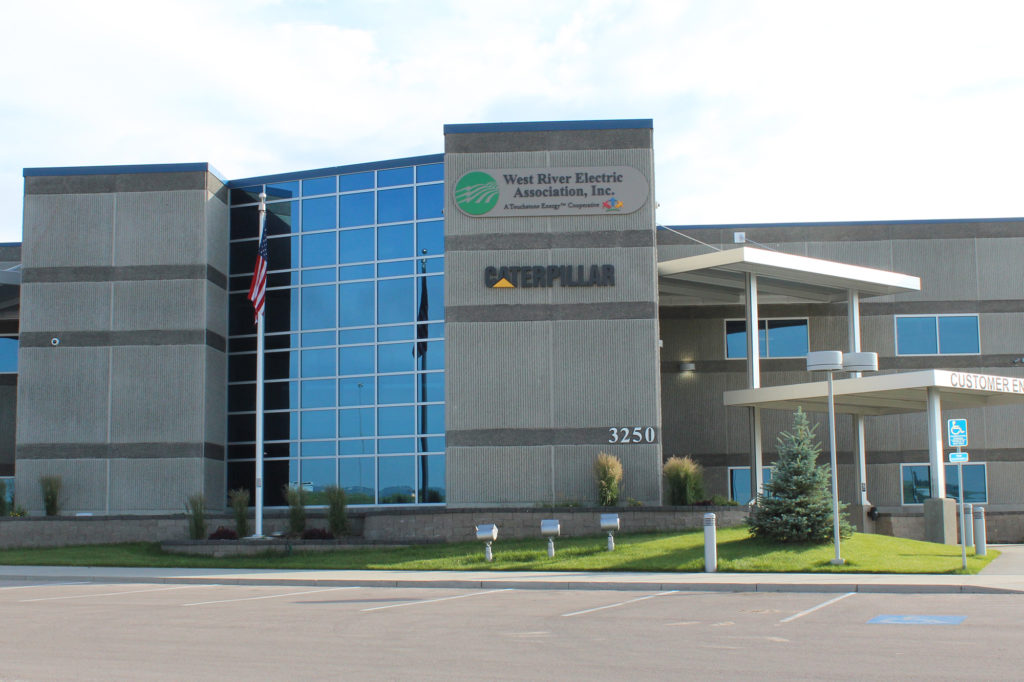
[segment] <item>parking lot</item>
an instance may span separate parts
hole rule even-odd
[[[1019,637],[1024,620],[1024,596],[974,594],[756,593],[614,590],[564,590],[277,586],[1,581],[0,680],[411,679],[651,679],[765,677],[800,679],[966,678],[1019,679],[1024,657]]]

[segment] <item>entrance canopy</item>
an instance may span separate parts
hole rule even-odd
[[[924,370],[904,373],[842,379],[834,381],[834,399],[836,412],[860,415],[880,415],[928,411],[928,389],[939,392],[943,409],[969,408],[1024,402],[1024,378],[944,370]],[[805,411],[822,412],[827,411],[827,381],[729,391],[724,393],[724,403],[728,406],[744,406],[793,411],[800,405]]]
[[[846,302],[850,291],[858,292],[861,298],[920,290],[920,278],[910,275],[745,246],[717,252],[665,261],[658,263],[659,288],[663,304],[684,305],[744,303],[747,275],[756,275],[760,303]]]

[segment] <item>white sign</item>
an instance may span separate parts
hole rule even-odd
[[[464,173],[454,185],[453,198],[458,209],[469,217],[528,217],[539,216],[628,214],[636,211],[648,201],[650,192],[648,180],[638,169],[625,166],[593,166],[583,167],[480,169]]]

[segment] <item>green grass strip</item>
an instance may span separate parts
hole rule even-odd
[[[298,542],[290,555],[272,554],[217,558],[163,552],[158,543],[134,543],[47,548],[0,550],[0,565],[55,565],[127,567],[274,569],[471,570],[674,572],[703,572],[703,530],[678,533],[618,534],[615,552],[605,551],[606,536],[556,539],[556,557],[547,558],[545,539],[496,541],[493,546],[494,562],[486,563],[482,542],[420,545],[393,548],[353,547],[327,552],[303,552]],[[828,573],[975,574],[1000,554],[991,548],[985,557],[976,557],[969,550],[966,571],[961,570],[961,547],[869,534],[855,534],[841,544],[846,565],[834,566],[829,563],[834,554],[831,543],[782,545],[751,538],[745,526],[718,529],[719,572]]]

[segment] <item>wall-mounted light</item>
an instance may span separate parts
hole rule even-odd
[[[678,363],[677,368],[678,373],[685,373],[694,372],[696,368],[695,362],[690,361],[683,361]]]

